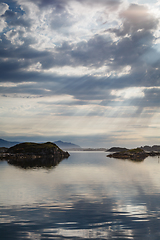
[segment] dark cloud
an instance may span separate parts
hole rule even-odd
[[[133,104],[134,106],[138,106],[142,108],[151,108],[153,114],[154,110],[153,107],[159,107],[160,99],[160,89],[158,88],[150,88],[152,89],[148,88],[150,89],[145,89],[144,92],[144,97],[141,99],[136,99],[138,98],[133,99],[132,105]]]
[[[143,90],[144,96],[138,97],[136,97],[136,96],[129,99],[124,99],[121,97],[119,97],[119,102],[121,106],[121,108],[124,107],[136,107],[134,112],[133,108],[132,111],[129,112],[127,108],[126,111],[122,111],[122,113],[121,117],[140,117],[140,116],[144,118],[152,118],[155,113],[155,109],[159,108],[160,96],[160,89],[155,87],[156,88],[147,88]],[[118,97],[114,99],[103,100],[100,104],[100,105],[105,106],[111,106],[113,107],[118,105],[116,103],[118,99]]]
[[[19,5],[15,5],[12,10],[12,3],[10,6],[9,2],[7,2],[11,8],[11,9],[5,11],[5,13],[0,17],[4,18],[8,25],[9,26],[21,26],[25,28],[30,28],[32,24],[32,23],[31,19],[25,19],[25,15],[26,15],[24,11],[20,9]]]
[[[0,16],[3,17],[8,18],[12,18],[16,16],[16,13],[10,10],[6,10],[4,14]]]
[[[29,94],[31,90],[32,94],[41,94],[45,96],[59,95],[68,94],[74,96],[75,99],[84,100],[98,100],[105,99],[109,97],[109,91],[111,91],[107,89],[107,82],[103,81],[103,80],[87,76],[82,78],[78,77],[61,77],[56,75],[50,74],[44,74],[36,72],[24,72],[16,71],[17,64],[13,64],[12,71],[6,73],[1,76],[1,82],[5,81],[8,76],[9,82],[21,83],[22,82],[30,82],[32,81],[38,83],[34,85],[27,85],[7,88],[7,87],[0,88],[3,94],[16,93],[25,93]],[[46,92],[46,89],[51,90]],[[14,70],[15,68],[15,72],[13,72]]]
[[[120,0],[98,0],[100,1],[92,0],[74,0],[82,4],[86,4],[90,6],[98,5],[102,5],[106,6],[111,10],[116,10],[119,6],[121,2]],[[40,7],[42,8],[50,6],[54,6],[56,9],[61,11],[66,5],[68,5],[69,2],[71,2],[71,0],[67,1],[63,0],[37,0],[33,1],[35,3]],[[32,0],[29,1],[32,2]]]
[[[27,2],[32,2],[38,6],[42,10],[46,8],[52,8],[52,14],[50,14],[50,25],[51,29],[58,30],[62,29],[60,28],[65,28],[73,25],[76,21],[74,18],[74,17],[69,11],[69,3],[73,2],[72,1],[58,0],[36,0],[34,1],[30,0]],[[92,0],[85,0],[87,1],[79,0],[74,0],[84,5],[94,6],[101,5],[107,7],[110,11],[112,10],[116,10],[120,4],[122,2],[119,0],[101,0],[97,2],[98,1]]]
[[[36,0],[34,1],[30,0],[30,1],[35,3],[40,7],[49,7],[47,6],[51,7],[51,6],[56,8],[56,9],[60,11],[65,9],[63,8],[68,4],[67,1],[63,0]]]
[[[126,21],[129,26],[128,33],[132,33],[130,37],[121,38],[118,43],[113,41],[108,34],[100,35],[96,34],[87,41],[82,41],[78,43],[70,43],[67,41],[63,42],[58,46],[51,50],[46,50],[40,51],[29,46],[37,41],[33,38],[29,38],[25,36],[25,32],[13,31],[9,35],[19,33],[19,39],[24,43],[20,46],[14,46],[3,34],[0,51],[1,57],[7,57],[27,60],[27,67],[30,59],[30,65],[40,62],[42,65],[42,69],[49,69],[56,66],[61,67],[66,66],[70,66],[74,67],[79,66],[85,66],[93,68],[98,68],[103,66],[107,66],[109,70],[122,71],[126,65],[131,65],[133,71],[140,72],[138,79],[141,77],[142,67],[144,74],[148,66],[142,56],[152,52],[155,56],[155,50],[151,49],[155,38],[149,30],[157,27],[157,22],[147,11],[147,9],[142,6],[132,4],[127,10],[122,12],[120,16],[124,18],[124,23],[121,29],[110,29],[109,32],[115,32],[119,34],[117,31],[124,32]],[[51,21],[51,27],[54,29],[58,29],[66,27],[73,23],[71,20],[71,15],[68,19],[69,14],[64,7],[60,14],[53,10],[55,14]],[[16,25],[30,26],[31,23],[23,21],[25,19],[18,19],[9,24]],[[46,3],[42,1],[35,1],[42,4],[60,4],[64,1],[46,1]],[[143,27],[142,31],[136,31]],[[133,78],[131,74],[129,78]],[[112,2],[107,1],[108,4]],[[138,11],[136,16],[136,10]],[[114,1],[114,3],[118,1]],[[124,33],[120,35],[126,34]]]
[[[159,54],[156,50],[152,48],[155,38],[152,31],[157,28],[157,21],[148,11],[146,7],[136,4],[131,4],[127,10],[121,12],[120,16],[123,20],[123,24],[120,29],[113,28],[102,34],[96,34],[87,40],[76,43],[69,41],[62,41],[52,49],[38,50],[32,47],[37,41],[34,37],[29,37],[25,35],[25,31],[13,29],[10,33],[9,39],[5,34],[1,34],[0,57],[0,69],[1,73],[0,80],[2,82],[6,81],[18,83],[26,81],[27,82],[33,81],[39,84],[32,86],[21,86],[6,88],[1,88],[3,94],[23,93],[48,96],[62,94],[68,94],[79,100],[83,104],[82,100],[102,100],[101,105],[114,106],[116,97],[110,94],[112,89],[120,89],[130,87],[136,87],[141,86],[145,87],[160,86]],[[71,15],[65,6],[67,3],[62,0],[58,1],[33,1],[41,7],[53,5],[51,22],[52,29],[58,30],[69,26],[74,23]],[[61,77],[53,74],[42,72],[45,70],[56,67],[63,67],[66,66],[75,67],[84,66],[94,70],[104,66],[108,67],[105,74],[110,73],[110,77],[100,76],[98,77],[85,75],[81,77],[65,76]],[[19,26],[30,27],[32,22],[23,18],[24,13],[20,13],[7,10],[2,17],[7,20],[12,19],[8,26]],[[100,1],[100,4],[104,4],[112,6],[118,6],[119,1]],[[13,44],[11,38],[18,34],[21,45]],[[121,37],[118,41],[114,41],[110,36],[110,31]],[[37,63],[42,64],[38,71],[29,70],[29,67],[33,67]],[[128,64],[131,68],[129,73],[119,75]],[[146,89],[144,100],[145,101],[147,97],[151,99]],[[136,100],[131,104],[138,105],[139,98]],[[89,1],[81,1],[81,3],[88,4],[91,2]],[[157,58],[152,63],[151,55]],[[153,96],[152,105],[157,100]],[[112,74],[112,71],[117,72],[117,75]],[[145,61],[149,55],[149,62]],[[125,36],[127,32],[131,36]],[[51,90],[48,93],[45,89]],[[143,99],[140,104],[143,106]],[[94,0],[92,4],[97,4]],[[123,100],[123,105],[127,104]]]
[[[29,64],[27,64],[27,61],[23,62],[24,61],[18,61],[10,60],[12,61],[2,62],[0,64],[0,71],[2,75],[1,74],[2,78],[3,78],[7,71],[9,74],[9,72],[13,73],[15,72],[16,74],[17,70],[19,72],[20,70],[29,66]]]
[[[36,63],[37,62],[44,57],[48,57],[52,54],[49,53],[49,51],[42,51],[31,47],[30,45],[35,44],[36,42],[35,38],[31,37],[24,37],[25,32],[23,31],[14,31],[14,30],[10,32],[10,36],[11,40],[7,40],[9,39],[3,34],[1,37],[0,54],[1,59],[1,63],[0,64],[3,64],[3,58],[8,58],[8,61],[6,61],[5,59],[4,64],[6,64],[13,60],[14,57],[15,61],[20,61],[18,60],[23,59],[23,62],[29,60],[31,60],[36,59]],[[18,38],[22,43],[21,45],[13,44],[11,43],[12,37],[13,37],[17,34],[18,34]],[[35,63],[31,61],[31,65],[33,63]]]
[[[1,88],[1,93],[6,94],[23,93],[28,94],[47,96],[68,94],[81,101],[88,100],[100,100],[103,102],[99,103],[103,106],[110,106],[115,107],[117,104],[118,97],[111,95],[111,89],[121,89],[129,87],[139,87],[143,86],[152,87],[154,83],[154,85],[159,86],[160,82],[158,76],[160,76],[160,71],[152,69],[151,71],[152,75],[147,77],[143,75],[143,71],[137,73],[135,72],[130,75],[125,75],[121,77],[105,77],[83,76],[85,77],[58,76],[54,74],[50,74],[46,73],[30,71],[24,71],[23,69],[30,65],[30,61],[20,62],[22,61],[9,61],[11,62],[1,63],[1,71],[0,82],[8,82],[6,81],[18,83],[25,82],[35,82],[38,84],[25,86],[25,85],[14,87],[6,88]],[[158,106],[159,101],[158,94],[152,90],[145,90],[144,93],[145,94],[144,98],[136,98],[129,100],[124,100],[120,99],[123,106],[127,106],[131,105],[144,107],[154,105]],[[153,71],[157,76],[157,80],[153,78]],[[159,92],[160,91],[155,88],[155,91]],[[47,88],[50,91],[46,91]],[[151,94],[153,95],[151,99]]]
[[[91,67],[98,68],[105,65],[109,67],[111,71],[112,70],[120,70],[127,65],[130,65],[137,70],[141,71],[142,67],[147,68],[148,64],[146,65],[145,56],[143,60],[143,56],[148,54],[153,56],[157,55],[157,61],[159,56],[155,49],[152,48],[155,39],[152,33],[143,31],[139,32],[136,32],[133,36],[129,37],[125,37],[121,39],[118,43],[113,42],[108,35],[96,35],[87,41],[83,41],[76,44],[70,44],[67,42],[63,42],[62,46],[54,48],[55,52],[49,59],[43,59],[41,63],[43,68],[49,68],[53,66],[66,66],[64,65],[73,66],[87,66]],[[48,66],[46,65],[48,61]]]
[[[17,19],[13,20],[8,24],[11,26],[21,26],[26,28],[30,28],[32,24],[31,22],[33,21],[29,20],[26,20],[22,18],[21,19]]]
[[[49,106],[58,105],[65,105],[63,106],[67,105],[72,106],[77,105],[81,106],[79,105],[87,105],[89,104],[90,105],[94,103],[88,101],[82,100],[66,100],[64,101],[60,100],[55,102],[51,102],[41,101],[37,103],[45,105]]]

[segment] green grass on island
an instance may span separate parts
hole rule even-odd
[[[9,148],[8,151],[8,152],[13,153],[29,153],[38,154],[46,152],[51,153],[54,151],[59,152],[63,152],[63,150],[62,150],[55,144],[50,142],[42,143],[26,142],[25,143],[21,143]]]

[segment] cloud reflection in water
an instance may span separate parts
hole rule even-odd
[[[160,235],[159,226],[160,221],[159,186],[158,179],[155,178],[155,173],[158,178],[159,166],[156,158],[150,158],[143,162],[137,164],[130,161],[125,161],[110,159],[106,158],[106,153],[82,153],[72,153],[70,158],[60,163],[55,169],[48,171],[45,169],[23,170],[1,163],[0,174],[0,190],[2,194],[0,196],[0,230],[2,239],[63,239],[73,239],[77,238],[82,239],[159,239]]]

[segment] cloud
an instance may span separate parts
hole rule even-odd
[[[120,18],[122,18],[123,24],[121,28],[119,29],[111,29],[112,32],[116,33],[117,36],[125,36],[127,33],[128,35],[136,33],[138,31],[149,31],[157,28],[158,23],[158,19],[157,19],[149,13],[148,8],[142,5],[135,4],[131,4],[128,9],[121,12],[120,14]]]
[[[108,9],[113,11],[117,9],[121,3],[121,1],[119,0],[102,0],[98,1],[94,0],[85,0],[87,1],[83,0],[76,0],[79,2],[84,4],[88,4],[90,6],[99,5],[103,5],[107,7]]]
[[[80,116],[93,116],[109,118],[130,118],[142,116],[149,116],[150,109],[153,108],[153,112],[158,109],[160,78],[160,70],[159,65],[160,61],[158,40],[159,36],[159,27],[158,14],[153,14],[154,6],[144,5],[115,0],[103,0],[97,1],[93,0],[79,1],[49,0],[45,1],[41,0],[30,1],[18,0],[16,1],[7,1],[1,5],[0,16],[1,25],[0,46],[0,94],[7,99],[14,98],[28,99],[43,98],[38,104],[44,107],[44,115],[50,115],[52,111],[54,116]],[[142,95],[136,95],[129,96],[130,91],[135,91],[135,88],[139,88]],[[63,96],[70,96],[67,100],[63,100]],[[57,101],[52,101],[54,97],[61,99]]]
[[[136,68],[136,72],[140,61],[143,66],[142,56],[155,51],[151,48],[155,39],[152,33],[147,30],[152,29],[157,26],[157,21],[149,13],[147,16],[147,9],[141,6],[132,4],[127,10],[122,12],[120,16],[125,18],[123,27],[118,30],[114,28],[109,30],[107,34],[95,34],[87,40],[74,43],[72,40],[61,41],[58,46],[56,45],[50,49],[38,50],[34,47],[39,41],[33,36],[26,36],[26,31],[11,31],[6,34],[6,36],[2,36],[2,45],[1,54],[5,57],[12,57],[25,60],[30,59],[30,66],[39,62],[42,69],[50,69],[55,67],[72,66],[70,67],[83,66],[94,68],[105,66],[109,67],[108,72],[114,70],[120,72],[127,65],[131,65],[131,69]],[[51,28],[58,31],[62,28],[69,27],[74,24],[74,20],[72,20],[72,15],[65,9],[61,10],[60,14],[53,8],[51,15],[53,15],[50,20]],[[129,37],[124,37],[117,42],[113,41],[109,33],[110,32],[114,32],[119,33],[115,31],[124,32],[126,21],[129,22],[129,29],[135,30],[133,29],[139,30],[139,27],[136,27],[139,22],[143,27],[143,31],[131,31],[133,34]],[[27,27],[31,26],[32,19],[25,20],[21,18],[11,22],[16,25],[16,21],[18,21],[21,26]],[[142,13],[140,20],[133,21],[139,17],[133,15],[137,10]],[[45,4],[58,4],[58,1],[49,1]],[[150,25],[147,24],[147,18]],[[135,17],[130,17],[131,14]],[[5,50],[7,44],[7,50]],[[10,51],[7,51],[9,47]]]
[[[71,14],[65,9],[59,13],[55,8],[52,12],[52,16],[50,20],[50,23],[51,29],[58,30],[58,31],[62,28],[68,28],[74,24],[75,23],[74,16]]]
[[[9,9],[9,6],[6,4],[2,4],[3,14],[2,13],[1,18],[4,18],[8,25],[9,26],[21,26],[25,28],[30,28],[31,26],[31,20],[29,19],[25,19],[26,15],[25,17],[24,11],[23,11],[17,7],[15,11],[15,9]]]
[[[0,15],[3,15],[9,8],[8,4],[4,3],[0,3]]]
[[[99,0],[98,2],[95,0],[74,0],[80,3],[81,4],[90,5],[88,6],[101,5],[106,6],[110,8],[111,10],[115,10],[120,5],[121,1],[119,0]],[[42,8],[50,6],[52,6],[56,7],[56,9],[61,11],[64,7],[65,6],[69,3],[67,2],[73,2],[71,1],[66,2],[65,0],[37,0],[35,1],[34,2],[39,5],[38,6]],[[32,2],[31,0],[29,1]]]
[[[2,17],[9,18],[14,18],[16,15],[16,13],[10,10],[6,10],[4,14],[3,13]]]
[[[160,97],[160,89],[155,87],[153,88],[144,89],[144,96],[141,100],[136,98],[132,100],[134,101],[133,102],[132,104],[139,107],[144,108],[150,108],[152,110],[152,114],[155,110],[154,108],[155,108],[159,107]]]

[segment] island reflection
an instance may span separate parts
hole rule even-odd
[[[3,160],[7,160],[8,163],[14,165],[14,166],[18,166],[25,169],[32,168],[42,168],[40,167],[50,168],[57,165],[58,163],[64,159],[69,157],[70,156],[68,152],[66,152],[59,148],[56,144],[49,142],[44,143],[40,143],[25,142],[25,143],[16,144],[16,145],[11,147],[7,149],[2,149],[2,153],[0,154],[0,158]]]
[[[67,159],[65,158],[60,158],[62,159],[57,158],[53,158],[45,157],[47,158],[43,158],[35,159],[31,161],[23,161],[15,162],[17,161],[12,162],[8,161],[8,163],[17,167],[25,169],[30,169],[34,168],[39,169],[37,168],[51,169],[57,166],[62,160]]]
[[[138,240],[147,239],[151,240],[154,239],[158,240],[160,235],[159,227],[160,219],[160,205],[159,201],[160,195],[160,178],[159,173],[160,167],[157,157],[149,157],[140,164],[135,164],[131,161],[121,161],[117,159],[106,158],[106,153],[80,153],[74,152],[67,161],[63,161],[52,171],[47,172],[43,169],[24,171],[13,166],[9,165],[5,162],[1,162],[0,174],[1,178],[0,187],[1,190],[0,201],[1,222],[0,229],[2,239],[11,239],[15,240],[24,239],[72,239],[105,239],[109,240],[114,238],[119,239],[133,239]]]

